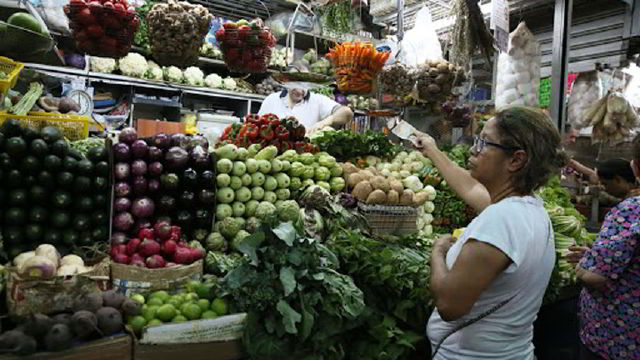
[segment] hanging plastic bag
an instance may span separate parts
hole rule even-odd
[[[501,53],[498,57],[498,68],[496,90],[497,97],[495,105],[497,109],[511,105],[523,105],[536,107],[539,106],[540,68],[541,56],[540,45],[523,21],[518,26],[509,36],[509,45],[507,53]]]
[[[584,116],[592,105],[600,99],[604,94],[601,79],[597,70],[580,73],[573,85],[571,94],[568,100],[568,116],[567,120],[573,129],[579,130],[589,126],[589,119],[585,118]]]
[[[417,13],[414,27],[406,33],[401,43],[401,51],[399,55],[399,61],[408,66],[416,66],[424,63],[429,60],[439,60],[443,58],[441,45],[437,36],[436,30],[432,22],[430,10],[425,6]]]
[[[624,96],[628,99],[630,104],[637,108],[640,108],[640,68],[636,64],[632,62],[629,67],[623,70],[627,74],[631,77],[630,81],[624,92]]]
[[[68,35],[71,33],[69,27],[68,19],[63,10],[64,5],[66,5],[70,2],[67,0],[30,0],[30,2],[36,9],[49,29],[55,30],[63,34]]]

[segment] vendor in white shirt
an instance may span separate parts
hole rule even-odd
[[[353,119],[353,113],[350,108],[342,105],[323,95],[312,93],[306,90],[297,88],[274,93],[265,98],[259,111],[259,115],[272,113],[276,115],[280,118],[285,118],[291,116],[295,117],[305,128],[308,135],[327,126],[336,127],[346,124]]]

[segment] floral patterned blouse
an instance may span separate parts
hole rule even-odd
[[[582,268],[606,277],[610,280],[604,290],[583,289],[580,298],[580,318],[581,324],[580,337],[583,343],[594,353],[608,360],[621,359],[640,360],[640,197],[633,197],[625,200],[612,209],[606,216],[598,237],[591,249],[585,253],[580,262]]]

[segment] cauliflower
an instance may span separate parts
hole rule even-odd
[[[173,83],[182,83],[183,81],[183,75],[182,71],[178,68],[174,66],[171,66],[163,68],[164,78],[164,80]]]
[[[185,70],[183,75],[185,83],[188,85],[202,86],[204,81],[204,74],[200,68],[194,66],[190,66],[192,67],[189,67]]]
[[[434,187],[430,185],[428,185],[424,188],[424,192],[425,192],[429,195],[428,200],[428,201],[432,201],[435,200],[437,193],[436,195],[436,191]]]
[[[135,53],[128,53],[127,55],[119,60],[119,68],[123,75],[140,78],[143,78],[147,70],[148,66],[147,61],[142,55]]]
[[[236,82],[233,78],[229,77],[228,77],[224,79],[222,83],[222,88],[228,90],[235,90],[237,86]]]
[[[423,185],[419,178],[416,176],[412,175],[407,177],[402,181],[405,188],[405,189],[409,189],[413,191],[413,192],[417,192],[423,189]]]
[[[274,204],[273,204],[269,202],[263,201],[257,207],[255,216],[260,220],[264,221],[267,220],[274,218],[277,214],[276,215],[277,210]]]
[[[236,235],[242,228],[242,224],[236,219],[232,217],[228,217],[223,219],[219,227],[219,231],[225,238],[229,239],[233,239]]]
[[[145,78],[156,81],[162,81],[163,79],[163,72],[161,68],[154,62],[150,60],[149,60],[147,65],[147,71],[145,75]]]
[[[279,216],[280,220],[285,222],[287,221],[291,221],[295,223],[299,218],[300,209],[298,203],[294,200],[285,200],[280,207]]]
[[[212,73],[207,76],[204,80],[205,85],[210,88],[218,88],[222,87],[222,78],[218,74]]]
[[[117,65],[115,59],[109,58],[96,57],[92,56],[90,59],[90,67],[91,71],[103,73],[111,73],[117,69]]]

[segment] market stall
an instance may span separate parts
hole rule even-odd
[[[250,1],[74,1],[55,7],[23,5],[1,8],[0,21],[0,213],[2,280],[0,359],[28,358],[207,359],[419,359],[431,350],[424,330],[435,303],[429,288],[431,251],[436,238],[446,235],[460,236],[477,214],[454,191],[430,159],[414,147],[411,136],[415,129],[432,135],[448,158],[462,168],[468,167],[470,141],[497,109],[514,104],[543,108],[547,82],[543,79],[541,42],[524,21],[506,29],[508,40],[497,54],[493,35],[483,20],[488,8],[468,1],[428,1],[426,5],[407,1],[400,9],[380,1],[312,1],[309,5],[267,0],[261,7]],[[578,75],[568,102],[568,122],[578,128],[592,127],[588,140],[599,143],[599,155],[625,141],[638,129],[638,67],[622,72],[595,71]],[[569,186],[567,174],[552,178],[538,193],[554,225],[556,262],[543,302],[550,306],[576,297],[580,289],[574,267],[563,257],[571,246],[592,244],[598,224],[580,205],[580,185]],[[269,94],[300,87],[350,108],[355,117],[344,126],[311,131],[295,118],[259,113],[260,105]],[[496,70],[493,91],[487,95],[482,73]],[[405,34],[404,10],[418,17]],[[450,35],[446,53],[439,37],[445,29]]]

